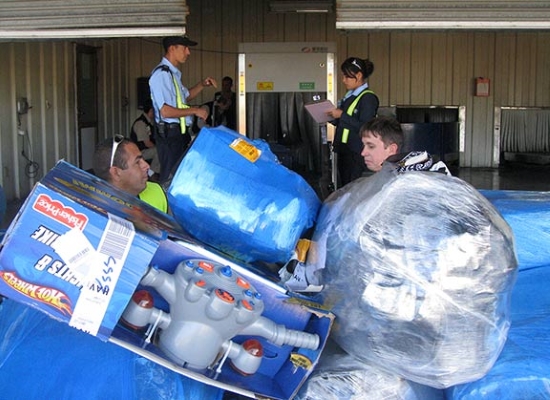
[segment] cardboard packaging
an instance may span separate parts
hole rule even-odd
[[[0,294],[40,310],[55,319],[95,336],[104,341],[110,341],[181,374],[214,386],[250,397],[289,399],[295,395],[318,361],[332,325],[333,315],[314,304],[292,297],[269,276],[195,241],[183,232],[175,220],[133,197],[114,188],[105,182],[61,160],[35,187],[6,233],[0,253]],[[206,369],[187,361],[177,362],[158,346],[159,335],[147,335],[144,329],[133,329],[120,321],[136,290],[148,289],[154,300],[154,307],[160,310],[165,327],[176,319],[174,306],[163,290],[143,285],[142,277],[154,266],[154,270],[176,277],[178,265],[186,260],[195,263],[221,265],[247,284],[257,297],[256,306],[262,305],[261,318],[266,324],[268,333],[236,327],[234,337],[218,339],[223,343],[215,360]],[[254,339],[261,343],[263,351],[256,373],[244,374],[231,366],[237,362],[230,353],[249,339]],[[184,311],[184,315],[192,311],[206,330],[213,332],[217,315],[203,316],[191,303]],[[318,345],[313,349],[302,346],[300,340],[281,339],[281,331],[318,338]],[[211,352],[212,341],[205,346],[207,334],[194,334],[187,338],[184,331],[179,338],[187,340],[197,349]],[[243,301],[233,292],[238,301],[230,311],[241,312]],[[228,296],[221,289],[220,299]]]

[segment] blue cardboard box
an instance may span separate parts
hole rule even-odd
[[[46,313],[53,318],[106,341],[112,342],[179,373],[210,385],[251,397],[258,396],[279,399],[291,399],[309,375],[319,359],[333,322],[333,315],[314,303],[309,304],[290,295],[271,277],[190,238],[172,217],[159,212],[136,198],[118,190],[105,182],[61,160],[34,188],[6,233],[0,253],[0,294]],[[225,328],[255,307],[254,312],[260,312],[267,333],[257,329],[236,329],[230,338],[220,338],[219,356],[205,369],[188,362],[176,361],[158,343],[158,338],[176,318],[170,298],[162,289],[144,284],[142,278],[152,270],[170,279],[177,276],[179,265],[194,265],[185,288],[203,287],[205,279],[194,279],[208,265],[224,266],[213,270],[218,278],[228,272],[247,285],[248,290],[217,290],[204,305],[205,309],[218,311],[229,307],[227,297],[234,297],[229,311],[237,313],[237,319],[224,321],[219,315],[205,317],[200,328],[216,332],[216,323]],[[161,327],[152,338],[146,331],[121,322],[121,318],[132,301],[134,293],[149,288]],[[260,365],[251,373],[244,373],[233,365],[232,355],[236,348],[242,349],[249,338],[261,343]],[[208,333],[187,336],[193,349],[209,350],[211,343],[205,343]],[[315,336],[319,341],[314,347],[300,344],[302,333],[309,338]],[[202,311],[189,302],[183,314],[193,311],[200,319]],[[245,302],[245,296],[252,296],[253,301]],[[214,302],[223,308],[213,308]],[[149,328],[157,324],[150,321]]]

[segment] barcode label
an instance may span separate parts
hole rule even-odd
[[[114,220],[114,218],[109,220],[104,237],[103,237],[98,249],[99,253],[121,260],[126,258],[125,255],[126,250],[130,248],[128,245],[130,240],[133,240],[134,234],[133,225],[128,221],[119,218]]]
[[[135,232],[133,226],[130,222],[110,214],[109,219],[98,247],[96,254],[97,266],[91,269],[88,275],[87,283],[82,289],[70,321],[69,325],[94,335],[98,333],[123,267],[135,236]]]

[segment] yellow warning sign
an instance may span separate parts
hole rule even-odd
[[[257,82],[257,90],[262,91],[273,91],[274,87],[274,83],[272,82]]]
[[[233,141],[230,145],[230,147],[242,156],[248,160],[253,163],[257,161],[261,154],[261,150],[260,150],[245,140],[240,138]]]

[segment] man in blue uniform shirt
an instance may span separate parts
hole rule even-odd
[[[212,86],[217,87],[216,81],[210,77],[205,78],[189,89],[182,84],[180,67],[185,63],[190,54],[190,48],[198,44],[185,36],[170,36],[163,39],[165,54],[159,65],[152,72],[149,83],[155,113],[156,131],[156,144],[161,166],[160,182],[164,182],[168,179],[184,153],[191,140],[189,129],[193,122],[194,117],[206,120],[209,112],[204,108],[188,106],[188,102],[197,96],[205,87]]]

